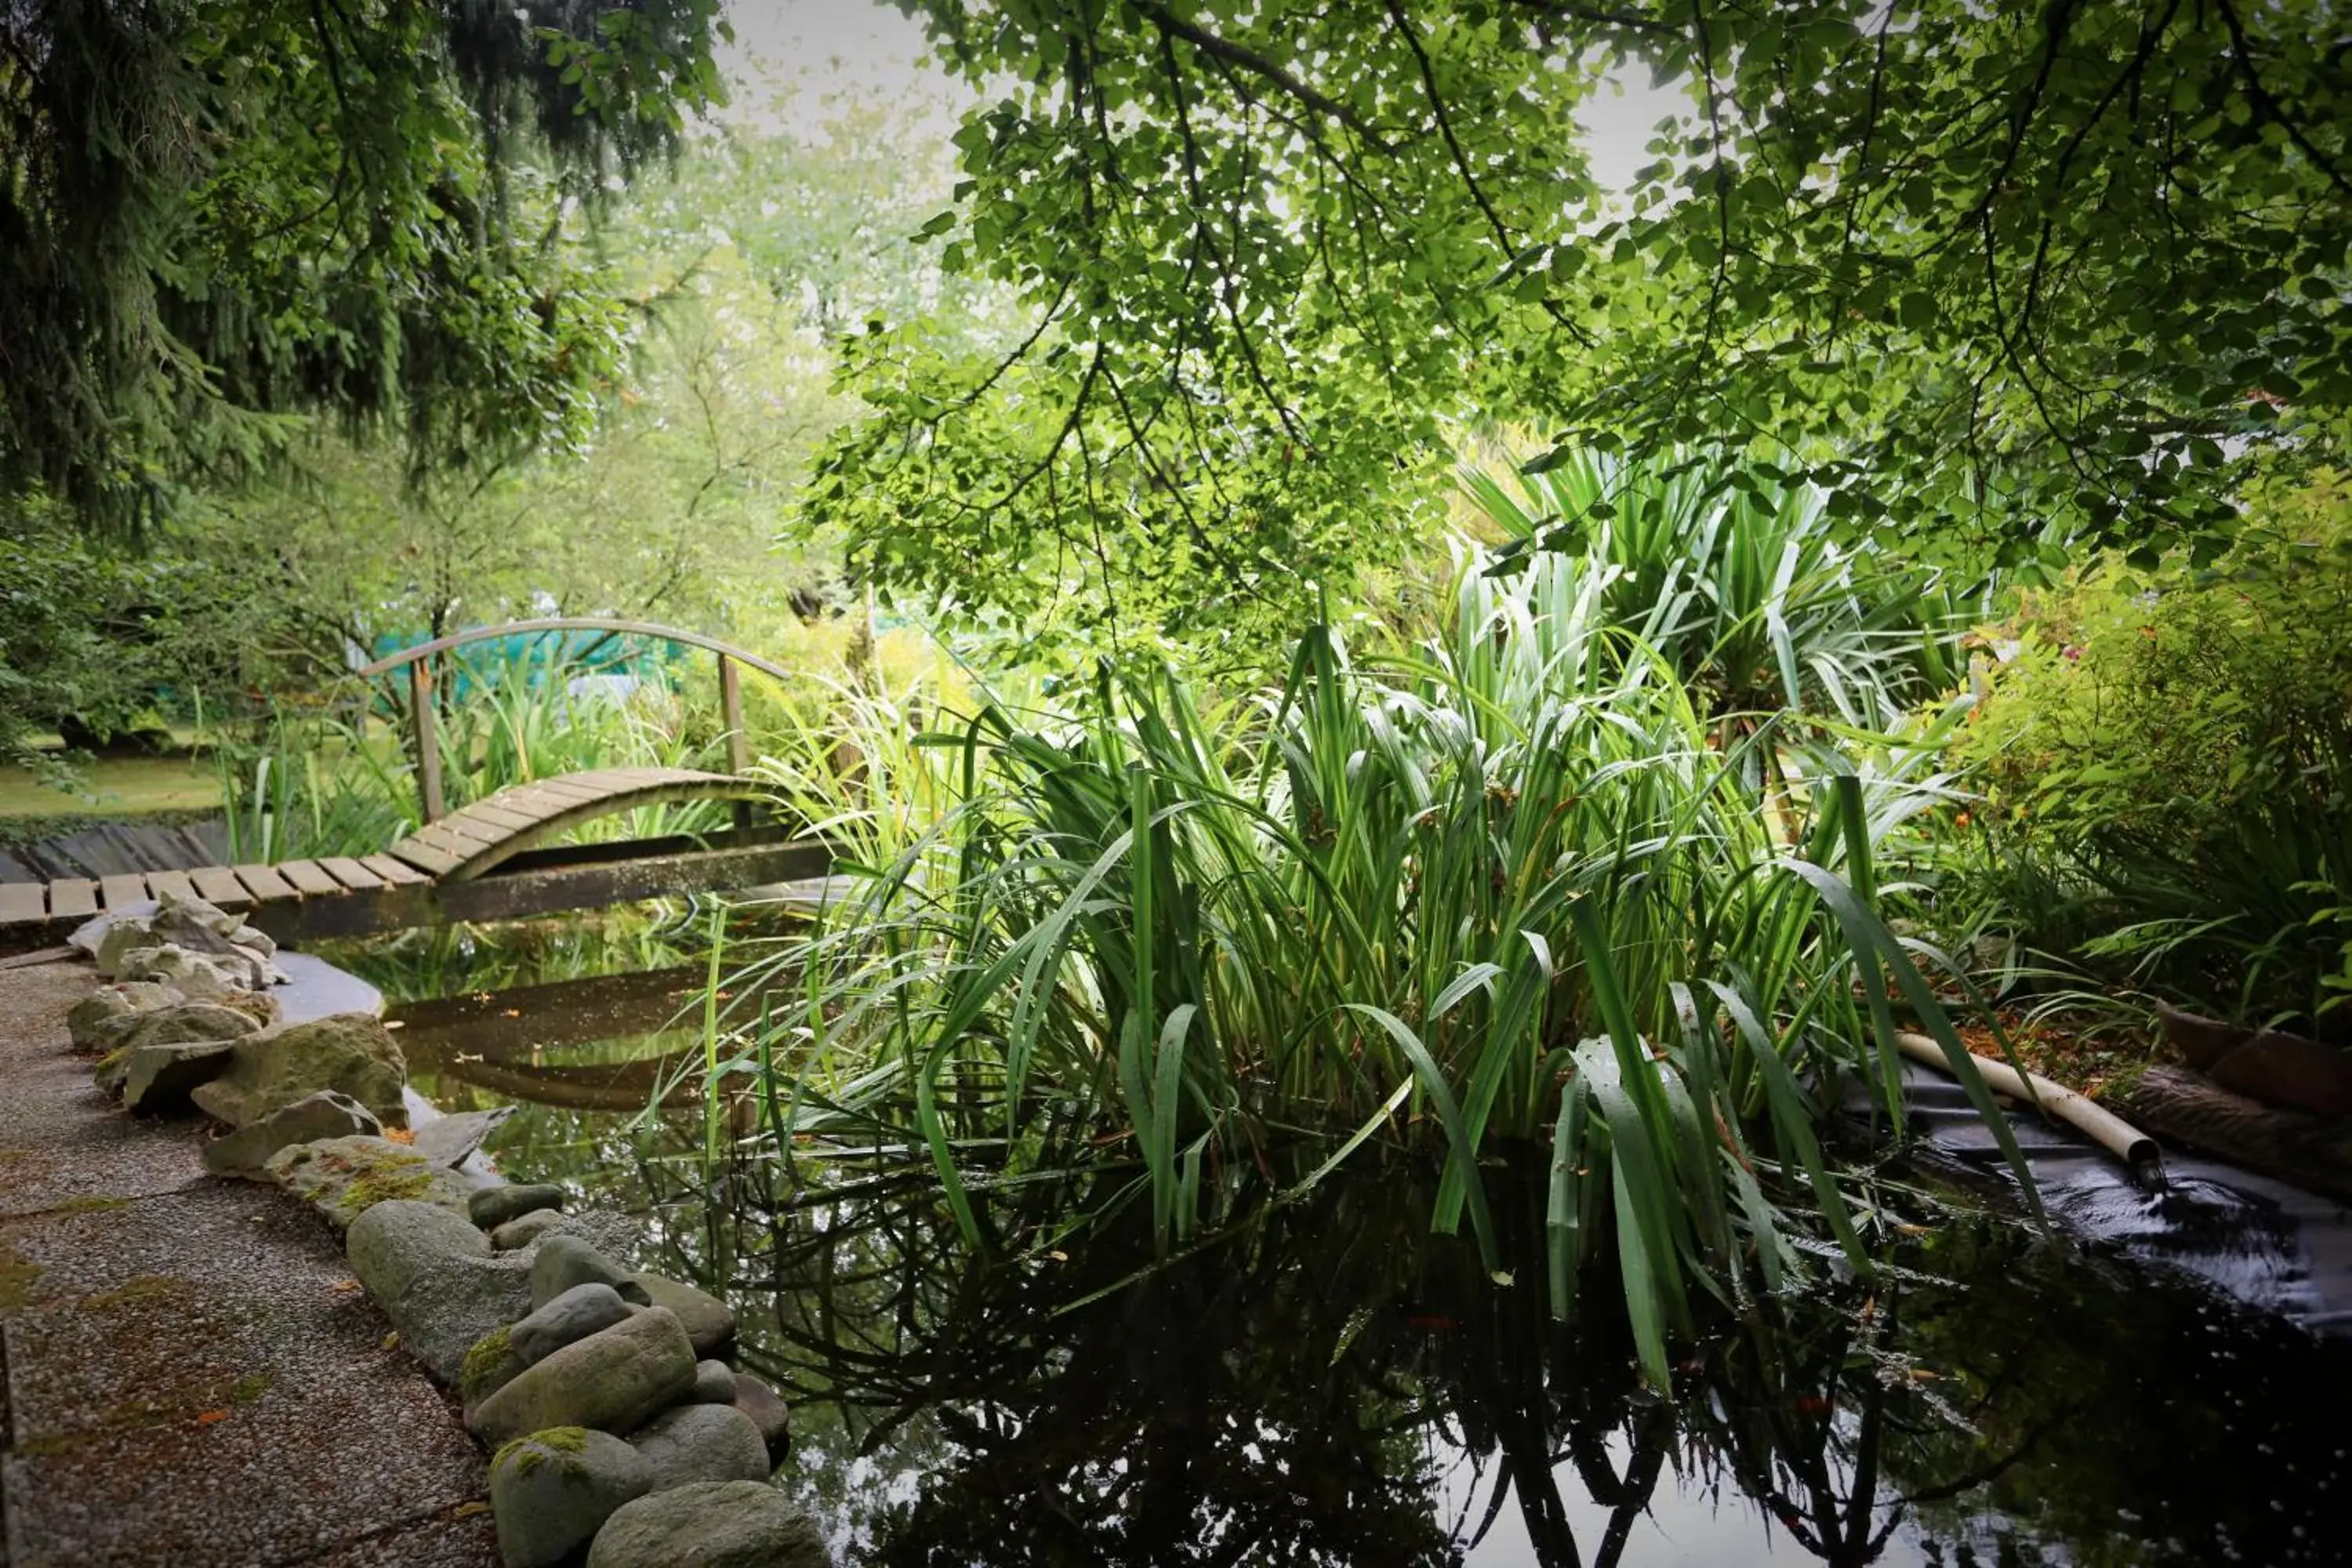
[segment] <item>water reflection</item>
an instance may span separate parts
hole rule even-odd
[[[791,1170],[705,1159],[705,1109],[688,1097],[630,1127],[698,1031],[684,1025],[706,972],[688,933],[638,978],[550,990],[545,967],[518,964],[400,1009],[411,1054],[445,1105],[530,1100],[494,1138],[495,1153],[519,1179],[551,1178],[649,1216],[645,1261],[727,1293],[743,1316],[742,1358],[794,1402],[795,1455],[783,1470],[853,1564],[1623,1564],[1792,1563],[1959,1564],[2336,1563],[2352,1560],[2345,1493],[2352,1354],[2127,1262],[2072,1256],[2007,1220],[1913,1205],[1884,1276],[1719,1315],[1664,1399],[1641,1387],[1620,1323],[1554,1323],[1542,1306],[1540,1182],[1495,1171],[1498,1223],[1519,1284],[1496,1287],[1467,1248],[1424,1234],[1430,1173],[1407,1163],[1358,1169],[1216,1245],[1157,1267],[1142,1214],[1067,1242],[1068,1215],[1118,1202],[1132,1173],[1109,1168],[1081,1183],[1010,1173],[988,1195],[1002,1249],[983,1258],[965,1247],[918,1163],[803,1144]]]
[[[1885,1277],[1722,1318],[1663,1400],[1640,1387],[1620,1324],[1550,1322],[1538,1290],[1490,1284],[1468,1249],[1423,1233],[1430,1193],[1410,1167],[1370,1173],[1274,1214],[1249,1234],[1160,1269],[1115,1237],[975,1260],[927,1197],[878,1173],[832,1175],[833,1202],[765,1173],[656,1160],[639,1170],[647,1196],[667,1215],[667,1260],[727,1289],[746,1311],[746,1357],[796,1400],[798,1479],[851,1560],[872,1564],[1032,1563],[2342,1563],[2352,1547],[2341,1508],[2352,1356],[2189,1290],[2070,1258],[2005,1221],[1949,1216],[1903,1247]],[[1506,1229],[1527,1279],[1539,1257],[1540,1187],[1507,1182]],[[1076,1194],[1043,1184],[1006,1205],[1007,1234],[1040,1237]]]

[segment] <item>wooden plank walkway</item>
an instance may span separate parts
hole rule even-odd
[[[0,947],[25,946],[103,911],[131,907],[170,893],[198,895],[277,934],[341,934],[456,919],[484,919],[824,875],[831,858],[823,846],[779,841],[776,832],[714,836],[719,847],[677,838],[646,841],[640,851],[615,856],[616,845],[589,846],[575,866],[537,864],[562,853],[546,846],[589,820],[646,807],[709,800],[742,802],[761,799],[761,786],[740,776],[676,769],[614,769],[569,775],[516,786],[426,826],[378,854],[149,872],[49,882],[0,882]],[[528,869],[509,865],[526,856]]]

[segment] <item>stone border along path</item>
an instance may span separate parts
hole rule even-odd
[[[285,1021],[269,939],[200,900],[166,898],[157,913],[78,937],[98,958],[0,966],[0,1568],[287,1564],[636,1568],[831,1568],[817,1527],[770,1481],[789,1418],[775,1393],[718,1359],[733,1342],[732,1310],[697,1289],[614,1263],[634,1230],[623,1215],[561,1213],[562,1190],[506,1184],[473,1152],[499,1112],[434,1119],[403,1132],[411,1104],[398,1047],[373,1011]],[[193,1105],[234,1129],[207,1143],[152,1117]],[[463,1398],[463,1416],[417,1373]],[[467,1429],[498,1448],[486,1468]]]
[[[302,1205],[267,1188],[208,1178],[188,1126],[135,1120],[110,1108],[69,1046],[65,1019],[95,979],[86,963],[0,971],[0,1561],[14,1568],[406,1564],[473,1568],[497,1560],[482,1461],[438,1394],[406,1359],[384,1346],[390,1325],[355,1287],[333,1237]]]

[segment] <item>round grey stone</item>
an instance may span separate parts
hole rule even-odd
[[[653,1493],[625,1504],[607,1521],[588,1553],[587,1568],[831,1568],[831,1557],[813,1520],[772,1486],[754,1480],[691,1484]]]
[[[727,1346],[735,1336],[736,1316],[728,1303],[695,1287],[646,1271],[630,1276],[652,1305],[667,1308],[677,1316],[699,1356],[709,1357]]]
[[[731,1405],[737,1399],[737,1377],[732,1369],[722,1361],[706,1360],[698,1363],[696,1383],[691,1396],[693,1403]]]
[[[616,1433],[632,1432],[691,1394],[697,1366],[692,1349],[676,1318],[666,1310],[651,1308],[556,1352],[524,1370],[467,1414],[468,1426],[487,1442],[496,1444],[549,1427],[576,1426]]]
[[[478,1227],[489,1231],[531,1213],[562,1210],[566,1197],[562,1187],[550,1184],[499,1184],[479,1188],[469,1201],[469,1216]]]
[[[540,1246],[531,1272],[532,1302],[535,1309],[579,1284],[603,1283],[614,1288],[624,1300],[641,1305],[653,1304],[646,1287],[634,1280],[630,1274],[581,1237],[560,1233],[547,1237]]]
[[[489,1232],[493,1247],[502,1251],[521,1249],[552,1231],[573,1228],[575,1225],[573,1218],[552,1207],[535,1210],[499,1225]]]
[[[654,1481],[646,1460],[627,1444],[604,1433],[573,1427],[539,1432],[508,1444],[494,1457],[489,1472],[489,1490],[500,1554],[505,1568],[550,1568],[575,1553],[620,1507],[649,1491]]]
[[[510,1343],[510,1328],[502,1325],[488,1331],[465,1352],[457,1387],[464,1408],[469,1415],[490,1395],[509,1382],[525,1368]]]
[[[534,1364],[557,1351],[623,1321],[635,1310],[610,1286],[593,1281],[571,1288],[512,1325],[509,1342],[524,1366]]]
[[[751,1419],[760,1431],[771,1455],[780,1457],[789,1446],[789,1406],[768,1384],[756,1377],[737,1373],[734,1407]]]
[[[772,1470],[765,1444],[752,1421],[730,1405],[688,1404],[659,1415],[627,1438],[652,1467],[656,1491],[697,1481],[767,1480]]]
[[[402,1344],[445,1386],[460,1382],[468,1351],[487,1335],[530,1310],[527,1267],[519,1255],[493,1256],[488,1240],[460,1215],[437,1204],[394,1200],[373,1205],[352,1222],[345,1244],[353,1276],[395,1326]],[[546,1420],[520,1430],[570,1424]]]

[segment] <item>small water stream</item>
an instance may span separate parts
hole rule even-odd
[[[327,954],[385,989],[419,1088],[446,1109],[517,1103],[491,1146],[504,1170],[647,1215],[647,1260],[727,1293],[742,1316],[742,1356],[795,1404],[795,1452],[783,1472],[853,1564],[2333,1564],[2352,1562],[2352,1349],[2237,1301],[2164,1259],[2162,1240],[2083,1248],[1948,1188],[1882,1187],[1895,1263],[1869,1286],[1836,1279],[1749,1320],[1724,1311],[1688,1351],[1671,1402],[1642,1389],[1618,1324],[1551,1322],[1538,1288],[1494,1286],[1467,1248],[1426,1233],[1429,1173],[1373,1160],[1227,1242],[1155,1269],[1146,1236],[1115,1230],[1014,1263],[974,1258],[919,1176],[902,1164],[802,1151],[792,1171],[706,1161],[703,1109],[683,1094],[647,1117],[652,1094],[701,1058],[702,924],[615,915],[607,921],[433,932]],[[1540,1279],[1541,1188],[1501,1177],[1497,1220],[1518,1279]],[[1039,1186],[1019,1200],[1043,1215],[1087,1195]]]

